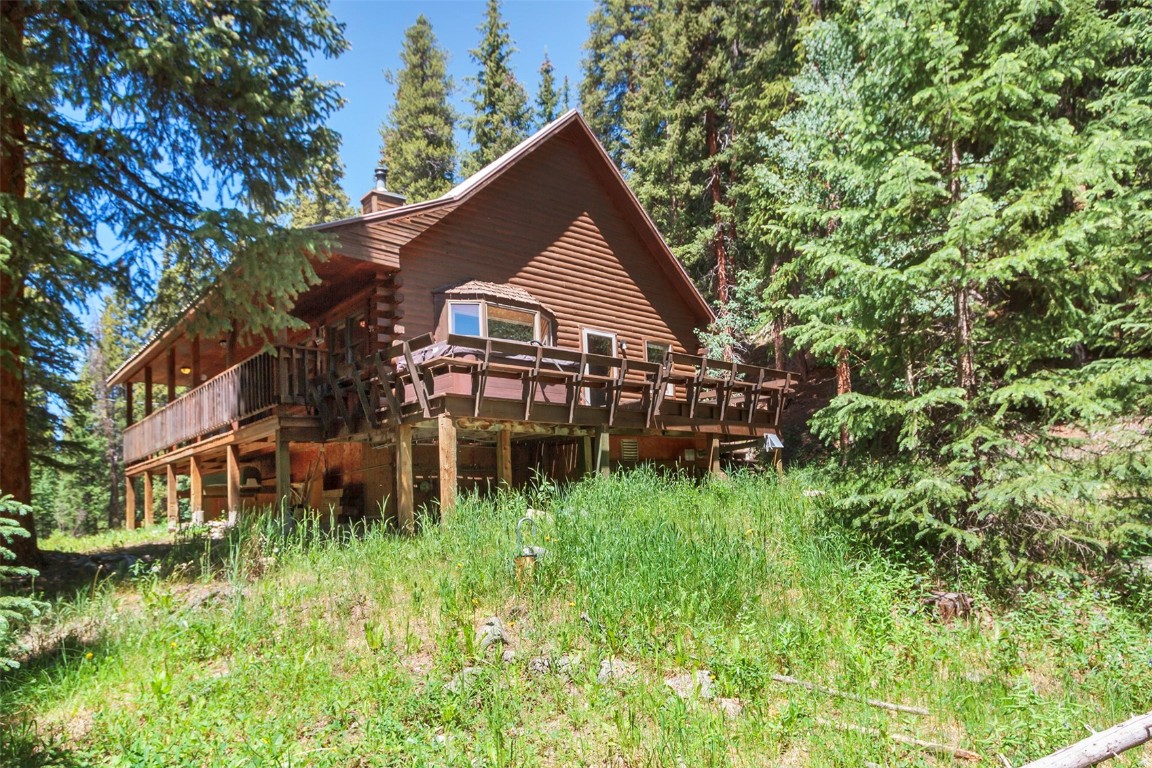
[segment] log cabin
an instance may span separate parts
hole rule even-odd
[[[412,204],[388,189],[382,168],[357,217],[316,226],[330,236],[331,254],[313,265],[320,280],[297,299],[292,313],[307,329],[282,332],[273,346],[261,339],[246,345],[237,331],[206,339],[188,331],[194,308],[151,339],[108,379],[124,388],[129,421],[123,436],[127,528],[136,526],[137,484],[142,485],[144,523],[153,524],[153,476],[166,477],[168,523],[179,524],[181,505],[193,521],[229,517],[257,507],[309,508],[344,517],[382,517],[404,531],[413,531],[420,513],[449,515],[459,491],[525,485],[538,473],[557,481],[647,462],[698,474],[717,470],[724,446],[775,437],[780,413],[795,382],[791,373],[704,357],[697,335],[715,316],[579,113],[571,111],[438,199]],[[132,423],[134,400],[142,396],[144,417]],[[156,387],[167,395],[157,408]]]

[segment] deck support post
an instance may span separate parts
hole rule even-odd
[[[130,531],[136,529],[136,502],[135,479],[130,476],[125,476],[125,528]]]
[[[153,380],[152,367],[150,364],[144,368],[145,379],[144,383],[145,411],[145,415],[150,415],[153,411]]]
[[[240,472],[238,450],[237,445],[229,445],[225,447],[226,457],[226,480],[228,524],[233,526],[238,522],[240,513]]]
[[[457,442],[456,425],[452,417],[446,413],[442,413],[438,418],[439,477],[441,525],[448,522],[455,508],[457,484]]]
[[[177,490],[177,477],[174,464],[170,463],[166,465],[166,509],[168,526],[169,530],[176,530],[179,526],[179,514]]]
[[[512,466],[511,431],[505,426],[497,432],[496,455],[498,487],[510,489],[512,485]]]
[[[415,532],[414,517],[413,458],[413,428],[410,423],[399,425],[397,429],[395,466],[396,476],[397,522],[399,530],[403,533],[410,534]]]
[[[720,441],[719,437],[708,437],[708,471],[712,476],[721,478],[726,476],[721,467],[720,454]]]
[[[153,479],[150,472],[143,473],[143,493],[144,515],[144,525],[147,527],[154,525],[154,510]]]
[[[283,432],[278,432],[275,441],[275,461],[276,503],[277,511],[283,515],[290,514],[292,505],[291,490],[291,462],[289,441],[283,436]]]
[[[591,435],[586,435],[581,438],[580,448],[581,452],[581,469],[583,475],[589,475],[595,473],[596,458],[593,449],[593,439]]]
[[[596,435],[595,458],[596,456],[596,471],[603,476],[607,476],[611,474],[610,458],[610,436],[607,430],[598,429]]]
[[[126,425],[129,426],[134,423],[134,410],[133,399],[134,387],[133,382],[127,380],[124,384],[125,400],[125,407]]]
[[[189,470],[190,482],[190,505],[191,523],[196,524],[202,524],[206,521],[203,506],[203,485],[201,464],[198,456],[191,456],[189,460],[190,466]]]

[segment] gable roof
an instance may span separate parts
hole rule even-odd
[[[493,162],[458,184],[439,198],[376,212],[310,226],[311,230],[331,233],[336,236],[346,254],[363,258],[381,254],[396,257],[392,268],[399,268],[398,250],[488,186],[532,152],[563,134],[574,137],[586,150],[602,179],[624,204],[623,211],[649,248],[659,266],[668,276],[680,295],[700,317],[712,322],[716,316],[666,242],[653,221],[578,111],[573,109],[524,140]],[[110,386],[128,380],[130,373],[141,365],[142,359],[160,351],[195,310],[212,293],[210,288],[165,328],[157,332],[107,379]]]
[[[425,227],[414,227],[404,242],[396,245],[397,249],[416,237],[426,228],[491,184],[521,160],[560,134],[574,135],[591,154],[603,178],[625,203],[625,213],[649,246],[659,265],[670,278],[680,294],[700,315],[710,321],[715,319],[715,314],[698,290],[683,266],[673,254],[653,221],[578,111],[573,109],[521,142],[503,155],[438,198],[428,201],[314,226],[317,231],[348,230],[358,224],[393,222],[426,222]]]

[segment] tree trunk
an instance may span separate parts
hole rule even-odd
[[[0,214],[0,238],[8,241],[11,250],[6,269],[0,273],[0,326],[6,331],[0,339],[0,493],[11,494],[17,501],[27,504],[31,502],[31,481],[27,437],[24,367],[26,348],[23,323],[24,281],[23,236],[20,226],[9,213]],[[26,197],[26,180],[25,129],[10,82],[0,82],[0,192],[20,202]],[[24,59],[23,20],[26,9],[24,3],[2,2],[0,6],[0,51],[5,59],[20,66]],[[36,565],[39,559],[33,516],[29,513],[12,517],[32,535],[15,539],[9,544],[19,564]]]
[[[1023,768],[1085,768],[1107,760],[1127,750],[1141,745],[1152,740],[1152,711],[1143,715],[1139,715],[1099,733],[1095,733],[1079,742],[1038,760],[1028,764]]]
[[[711,162],[709,187],[712,201],[714,226],[712,247],[717,271],[717,298],[722,309],[728,305],[730,291],[730,281],[726,237],[726,226],[721,211],[723,204],[723,196],[721,184],[721,176],[718,158],[720,152],[718,131],[715,113],[708,109],[705,114],[705,127],[708,156]]]
[[[836,352],[836,370],[837,396],[850,393],[852,389],[850,365],[848,359],[848,350],[844,347],[839,347]],[[846,424],[842,424],[840,430],[840,437],[837,446],[841,453],[841,462],[846,461],[850,438]]]
[[[976,385],[973,354],[971,300],[973,289],[971,282],[962,275],[954,289],[955,332],[957,348],[957,372],[958,386],[964,390],[966,399],[971,400],[976,394]],[[953,140],[950,144],[950,156],[949,165],[950,177],[949,185],[953,206],[962,200],[962,189],[959,175],[960,159],[957,141]],[[966,251],[961,248],[961,270],[967,270]]]

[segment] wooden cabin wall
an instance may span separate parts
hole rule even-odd
[[[434,316],[433,290],[472,279],[521,286],[556,314],[558,345],[575,349],[582,348],[581,328],[616,332],[629,346],[629,356],[643,360],[645,340],[672,344],[674,350],[695,353],[699,343],[693,330],[707,323],[689,304],[585,160],[580,149],[567,140],[555,139],[537,150],[401,251],[401,274],[404,280],[406,336],[411,337],[436,329],[439,318]]]

